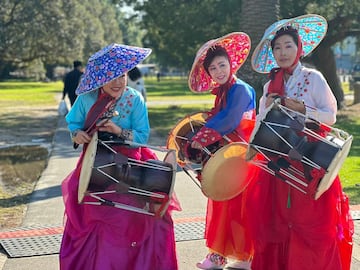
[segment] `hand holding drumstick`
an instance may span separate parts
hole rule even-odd
[[[96,124],[96,126],[97,130],[112,133],[118,135],[120,135],[122,131],[122,128],[117,125],[112,121],[111,122],[111,117],[115,116],[119,115],[120,114],[116,111],[115,110],[112,116],[108,118],[103,119]],[[81,130],[77,130],[72,133],[72,139],[74,143],[79,145],[80,144],[89,143],[91,140],[91,136],[87,133],[89,132]]]
[[[281,98],[282,100],[282,105],[294,111],[301,112],[299,113],[305,114],[306,112],[306,107],[303,101],[300,101],[292,98],[286,97],[282,97],[280,96],[276,93],[270,93],[272,94],[267,94],[266,99],[265,106],[268,107],[273,103],[276,98]]]

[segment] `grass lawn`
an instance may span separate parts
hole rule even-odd
[[[0,107],[4,109],[4,108],[17,106],[36,106],[53,105],[57,103],[54,95],[57,93],[62,93],[62,89],[63,85],[62,82],[49,83],[35,82],[18,82],[14,81],[12,82],[0,82],[0,88],[1,94],[0,103]]]

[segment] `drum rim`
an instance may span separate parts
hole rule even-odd
[[[200,123],[204,125],[206,122],[204,117],[202,116],[207,112],[203,111],[199,111],[199,112],[192,113],[187,115],[178,121],[176,125],[173,127],[169,133],[166,143],[166,148],[173,150],[175,150],[176,158],[178,164],[180,165],[184,165],[189,162],[180,160],[178,156],[179,151],[181,150],[176,141],[176,137],[178,136],[178,132],[187,124],[192,121],[195,121]],[[188,120],[187,122],[185,121]]]
[[[162,217],[166,212],[171,201],[175,186],[176,170],[177,170],[176,151],[174,150],[169,150],[166,154],[163,160],[163,161],[172,165],[172,175],[171,184],[168,196],[169,196],[169,200],[165,203],[163,209],[159,214],[160,217]],[[170,158],[174,160],[171,160],[167,159],[171,156],[173,156]]]
[[[319,199],[321,195],[325,192],[330,188],[342,166],[350,151],[353,138],[354,137],[350,135],[345,141],[340,150],[335,156],[332,161],[328,167],[328,171],[325,175],[321,180],[317,188],[315,195],[315,200]],[[325,185],[325,181],[328,179],[330,180]]]
[[[81,203],[83,200],[87,191],[90,181],[92,169],[95,160],[98,141],[98,134],[99,133],[95,132],[90,142],[87,146],[86,150],[83,157],[79,179],[78,190],[78,203]],[[86,168],[91,172],[85,171],[85,166],[84,168],[85,163],[91,164],[90,168]],[[85,175],[88,174],[88,177]]]

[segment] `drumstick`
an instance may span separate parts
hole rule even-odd
[[[119,115],[118,111],[115,110],[112,115],[101,120],[100,121],[100,122],[95,125],[98,127],[103,125],[111,119],[111,118]]]
[[[196,179],[192,177],[192,176],[186,168],[182,168],[184,172],[188,175],[193,182],[201,189],[201,186]]]

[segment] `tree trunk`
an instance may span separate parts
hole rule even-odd
[[[278,20],[279,10],[279,0],[267,0],[269,1],[257,0],[248,1],[242,0],[241,18],[242,17],[240,26],[239,31],[245,31],[250,36],[251,40],[251,51],[246,62],[241,68],[238,73],[239,77],[250,84],[256,90],[257,100],[261,97],[262,93],[263,86],[268,79],[267,75],[257,73],[252,69],[251,64],[251,57],[254,50],[257,45],[260,41],[267,27]]]
[[[355,82],[354,85],[354,99],[353,104],[356,104],[360,103],[360,82]]]

